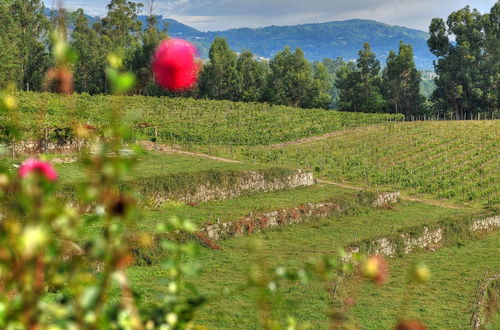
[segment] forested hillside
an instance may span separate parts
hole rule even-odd
[[[348,61],[356,58],[359,50],[365,42],[369,42],[380,60],[385,62],[390,50],[397,49],[398,45],[401,40],[413,46],[415,53],[415,61],[418,69],[433,69],[432,61],[436,58],[429,52],[426,42],[428,38],[428,33],[421,31],[398,26],[392,26],[374,21],[357,19],[353,20],[309,24],[290,26],[272,26],[260,28],[244,28],[219,31],[202,32],[172,19],[158,16],[158,25],[160,29],[167,28],[169,35],[184,38],[193,42],[199,46],[202,56],[206,58],[211,44],[216,37],[226,38],[231,48],[239,52],[249,50],[261,57],[270,58],[287,46],[294,48],[300,47],[309,61],[320,61],[326,58],[333,58],[342,57]],[[146,23],[147,16],[139,16],[140,20]]]

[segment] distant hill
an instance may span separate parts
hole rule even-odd
[[[333,58],[342,57],[346,60],[355,60],[364,42],[369,42],[383,65],[390,50],[397,50],[401,40],[412,45],[415,53],[415,61],[419,69],[426,70],[433,70],[433,61],[435,57],[430,53],[426,43],[428,36],[426,32],[399,26],[394,26],[370,20],[355,19],[351,20],[288,26],[272,26],[261,28],[243,28],[220,31],[203,32],[170,18],[164,18],[158,15],[158,27],[162,29],[167,26],[169,36],[187,39],[195,43],[198,47],[202,57],[206,58],[213,39],[218,36],[227,38],[229,44],[232,49],[239,52],[248,49],[257,55],[269,59],[288,45],[293,49],[300,47],[310,61],[322,60],[326,57]],[[139,16],[145,27],[147,16]],[[94,22],[98,19],[88,16],[90,22]]]
[[[261,28],[247,28],[233,29],[222,31],[202,32],[171,19],[160,19],[170,23],[168,31],[170,35],[185,38],[197,43],[203,55],[206,55],[213,39],[218,36],[227,38],[229,45],[236,51],[247,49],[262,57],[271,58],[286,46],[302,48],[307,58],[312,61],[321,60],[326,57],[334,58],[341,57],[347,60],[355,59],[364,42],[369,42],[383,64],[390,50],[397,50],[400,40],[412,44],[415,52],[415,60],[419,69],[433,69],[432,63],[435,58],[429,51],[426,42],[429,35],[425,32],[398,26],[393,26],[369,20],[352,20],[289,26],[273,26]]]

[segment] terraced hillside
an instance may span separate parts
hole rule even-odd
[[[95,125],[97,135],[107,121],[105,108],[116,102],[127,127],[134,127],[128,141],[150,140],[158,129],[158,145],[142,141],[149,151],[120,150],[136,163],[132,172],[116,185],[120,190],[133,191],[141,211],[134,214],[129,230],[134,260],[128,270],[133,290],[152,303],[167,300],[177,279],[163,258],[202,247],[199,257],[183,257],[176,261],[191,269],[202,269],[201,275],[185,274],[207,299],[195,317],[196,323],[218,329],[255,329],[261,326],[262,311],[255,307],[257,299],[270,316],[282,324],[290,317],[314,329],[330,328],[335,315],[333,311],[345,308],[345,298],[353,298],[356,304],[345,313],[352,325],[364,328],[391,328],[402,314],[420,319],[431,329],[466,329],[476,284],[486,275],[500,273],[497,222],[500,186],[500,121],[436,122],[395,122],[398,116],[371,114],[355,114],[221,102],[133,97],[117,98],[81,95],[73,99],[46,94],[22,93],[21,120],[28,140],[43,138],[47,128],[67,128],[77,124]],[[389,260],[391,278],[385,286],[376,288],[361,282],[355,274],[336,282],[329,278],[299,276],[292,281],[274,282],[277,270],[296,270],[298,274],[318,260],[337,259],[339,250],[390,237],[404,245],[408,235],[431,231],[444,223],[448,224],[440,238],[432,240],[422,248],[413,248],[407,256],[396,252]],[[54,164],[59,175],[59,196],[68,201],[100,180],[98,171],[87,170],[77,154],[44,156]],[[104,224],[97,221],[106,210],[102,205],[91,204],[81,208],[85,220],[78,237],[102,236]],[[407,288],[408,269],[416,261],[426,262],[433,275],[429,283]],[[169,221],[188,218],[198,231],[183,235],[176,231],[164,231]],[[494,219],[485,231],[473,232],[468,229],[472,219]],[[0,162],[14,172],[26,155],[16,159],[4,158]],[[255,286],[256,276],[265,289],[265,304]],[[74,136],[56,136],[56,130],[48,130],[49,139],[70,139]],[[118,172],[127,170],[123,164],[111,168]],[[176,251],[178,242],[189,244]],[[92,153],[82,157],[91,163]],[[109,291],[115,298],[116,287]]]
[[[413,193],[426,195],[441,199],[448,199],[462,203],[476,203],[492,206],[500,204],[500,121],[463,121],[387,123],[339,132],[323,139],[276,145],[267,147],[241,148],[236,158],[252,162],[293,165],[311,169],[319,176],[338,182],[347,182],[363,187],[390,187]],[[232,155],[227,148],[219,148],[217,154],[228,156]]]

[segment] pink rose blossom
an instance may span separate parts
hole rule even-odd
[[[39,174],[46,178],[49,181],[53,182],[57,180],[58,176],[57,172],[55,170],[52,165],[46,162],[41,161],[37,159],[27,159],[21,166],[19,170],[19,177],[24,178],[30,174],[33,173]]]
[[[156,82],[162,87],[174,91],[182,91],[192,88],[196,83],[198,78],[198,74],[200,70],[196,57],[197,52],[195,47],[187,41],[179,39],[167,39],[159,45],[154,56],[152,68]]]

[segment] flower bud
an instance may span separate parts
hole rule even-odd
[[[0,188],[4,188],[8,186],[10,180],[9,179],[8,175],[7,175],[4,173],[0,173]]]
[[[396,325],[395,330],[426,330],[427,328],[418,320],[407,320],[405,321],[401,321]]]
[[[18,104],[18,102],[16,98],[14,96],[8,95],[9,96],[5,96],[3,100],[3,105],[7,110],[11,111],[16,109]]]
[[[418,264],[413,267],[412,274],[413,279],[417,281],[418,282],[424,283],[428,281],[430,279],[431,275],[429,268],[424,264]]]
[[[361,267],[361,271],[364,276],[377,284],[383,284],[387,280],[389,273],[388,265],[386,260],[382,257],[378,255],[373,255],[375,256],[371,256],[362,263]]]
[[[23,250],[23,254],[28,257],[33,256],[36,252],[44,247],[48,241],[49,237],[47,231],[43,227],[39,226],[29,226],[24,229],[21,238],[21,242]]]
[[[123,60],[118,56],[114,54],[110,54],[107,56],[107,60],[110,66],[115,69],[119,69],[122,68],[123,64]]]
[[[173,326],[178,323],[178,318],[177,314],[171,312],[167,314],[166,319],[167,323]]]

